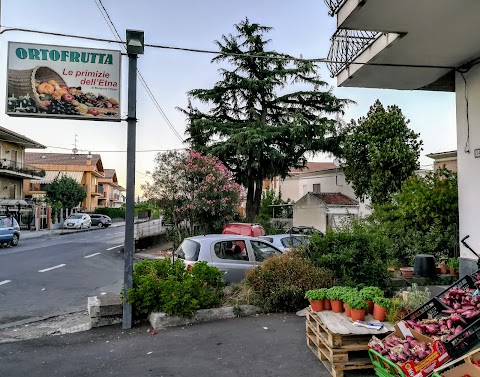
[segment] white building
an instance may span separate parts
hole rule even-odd
[[[338,29],[332,38],[328,67],[337,80],[338,86],[411,90],[429,90],[455,92],[457,112],[456,121],[457,135],[459,196],[460,238],[470,235],[469,245],[480,253],[480,233],[478,229],[478,216],[480,212],[480,197],[477,186],[480,182],[480,157],[475,149],[480,147],[480,107],[476,105],[480,100],[480,30],[478,26],[480,18],[480,0],[325,0],[331,15],[336,16]],[[464,275],[476,269],[477,259],[471,251],[460,244],[460,274]]]

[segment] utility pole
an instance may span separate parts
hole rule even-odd
[[[134,218],[135,196],[135,165],[136,143],[136,102],[137,80],[137,62],[138,54],[143,54],[144,50],[144,32],[135,30],[126,30],[127,48],[127,52],[129,61],[128,76],[128,115],[127,119],[128,123],[127,138],[127,172],[125,233],[124,250],[124,298],[128,298],[128,290],[133,286],[133,270],[134,240]],[[123,329],[130,329],[132,326],[132,305],[125,302],[123,304]]]

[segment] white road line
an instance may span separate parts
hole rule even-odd
[[[89,255],[83,257],[85,258],[88,258],[98,255],[102,254],[99,252]]]
[[[41,270],[37,271],[40,272],[45,272],[55,269],[60,268],[65,266],[67,264],[62,264],[55,266]]]
[[[124,232],[116,232],[118,233],[113,233],[110,235],[122,234],[126,233]]]
[[[119,245],[109,248],[105,249],[108,251],[121,247],[125,246],[122,244],[120,245]]]
[[[11,280],[3,280],[5,281],[1,281],[0,284],[1,285],[3,285],[11,282]]]

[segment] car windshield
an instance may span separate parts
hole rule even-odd
[[[298,246],[303,242],[298,238],[293,236],[291,237],[285,237],[281,239],[281,242],[284,247]]]
[[[174,253],[175,257],[189,261],[197,261],[200,249],[200,244],[194,241],[186,239],[182,243]]]
[[[82,219],[82,215],[72,215],[67,219]]]

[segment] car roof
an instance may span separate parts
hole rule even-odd
[[[277,239],[293,236],[291,237],[305,237],[305,235],[301,234],[293,234],[287,233],[285,234],[267,235],[263,236],[259,236],[259,238],[268,237],[268,238]]]
[[[234,222],[226,224],[226,226],[231,225],[235,225],[252,226],[261,226],[261,224],[257,223],[243,223],[237,222]]]
[[[206,235],[194,236],[186,238],[185,239],[196,241],[202,243],[200,242],[205,241],[220,240],[218,241],[227,240],[252,240],[267,241],[263,239],[258,237],[254,237],[241,235],[231,234],[208,234]]]

